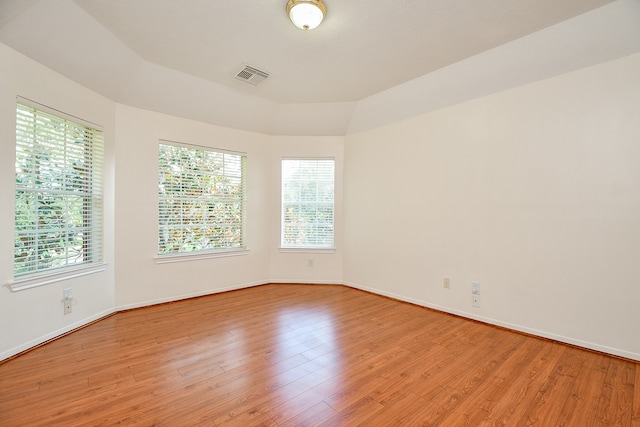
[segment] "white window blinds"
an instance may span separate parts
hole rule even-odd
[[[103,208],[102,176],[103,158],[103,132],[97,129],[26,105],[18,104],[16,124],[16,156],[14,276],[18,277],[30,274],[75,267],[102,262]]]
[[[281,244],[282,248],[332,248],[334,244],[334,159],[282,159],[282,177]]]
[[[180,144],[164,141],[159,144],[159,228],[158,255],[246,249],[245,225],[246,221],[246,156],[241,154],[215,151],[199,147],[185,146]]]

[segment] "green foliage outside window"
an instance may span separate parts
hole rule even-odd
[[[101,261],[101,184],[102,132],[68,120],[19,104],[17,110],[16,145],[15,235],[14,248],[14,276]]]
[[[329,248],[334,246],[334,159],[283,159],[282,164],[282,225],[281,246],[291,248]]]
[[[245,237],[246,194],[245,187],[246,156],[162,143],[159,147],[159,229],[158,254],[162,254],[239,249],[246,248]]]

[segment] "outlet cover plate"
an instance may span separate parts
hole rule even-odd
[[[480,297],[481,296],[473,294],[475,295],[472,295],[472,307],[480,308]]]
[[[67,315],[71,313],[72,311],[72,299],[68,298],[67,298],[63,300],[64,308],[64,315]]]
[[[472,290],[472,294],[475,295],[480,295],[480,283],[472,283],[471,286]]]

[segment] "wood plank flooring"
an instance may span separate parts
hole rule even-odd
[[[301,285],[268,285],[119,313],[0,364],[0,426],[99,426],[118,425],[163,426],[466,426],[640,426],[640,364],[504,330],[341,286]]]

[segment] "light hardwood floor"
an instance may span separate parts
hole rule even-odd
[[[421,426],[640,426],[640,364],[524,335],[341,286],[307,285],[268,285],[119,313],[15,358],[0,364],[0,426],[94,426],[98,425],[235,426]]]

